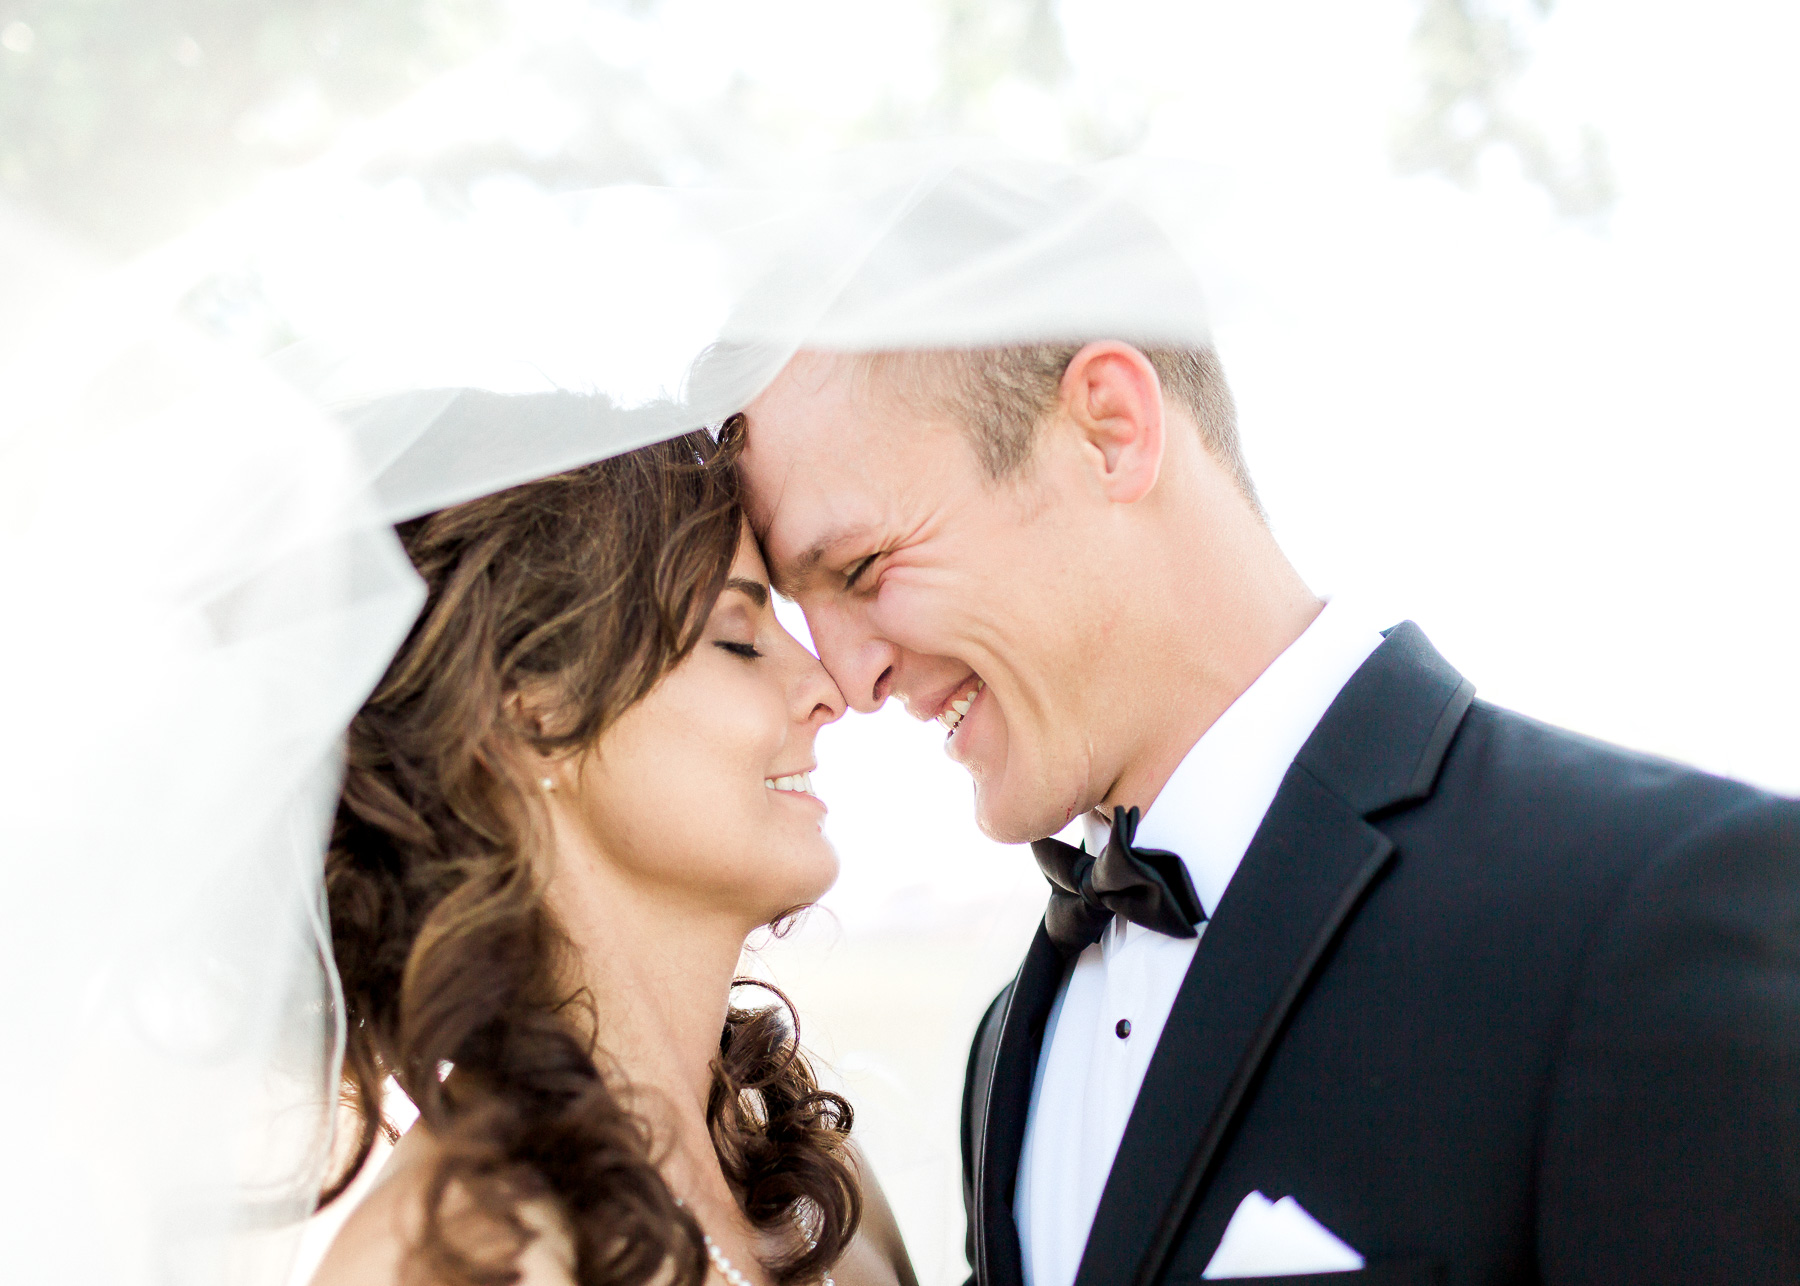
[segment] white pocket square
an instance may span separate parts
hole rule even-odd
[[[1364,1258],[1307,1213],[1291,1195],[1271,1203],[1260,1191],[1252,1191],[1243,1199],[1228,1224],[1218,1247],[1201,1276],[1205,1279],[1233,1279],[1350,1271],[1364,1268]]]

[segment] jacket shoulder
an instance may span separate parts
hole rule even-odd
[[[1430,797],[1370,821],[1396,844],[1400,861],[1365,917],[1369,927],[1480,959],[1551,1009],[1563,1011],[1583,985],[1584,964],[1621,915],[1647,897],[1690,899],[1703,896],[1704,880],[1685,878],[1700,865],[1718,864],[1748,817],[1790,816],[1800,804],[1678,763],[1605,743],[1478,701],[1470,707],[1448,751]]]
[[[1701,818],[1636,873],[1597,932],[1586,960],[1547,1106],[1539,1180],[1544,1197],[1539,1225],[1548,1280],[1632,1280],[1654,1283],[1794,1280],[1800,1269],[1800,998],[1800,802],[1763,795]],[[1670,1211],[1669,1217],[1647,1220],[1645,1210]]]
[[[1555,851],[1577,842],[1589,852],[1628,850],[1644,857],[1679,842],[1686,833],[1758,802],[1778,799],[1754,787],[1667,759],[1614,745],[1478,700],[1472,704],[1447,754],[1427,811],[1500,817],[1520,842]]]

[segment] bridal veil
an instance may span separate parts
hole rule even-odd
[[[739,191],[615,188],[559,197],[507,186],[449,207],[409,180],[298,179],[122,272],[44,287],[46,259],[18,236],[0,247],[0,523],[10,580],[0,662],[12,699],[0,759],[6,886],[0,917],[0,1094],[11,1109],[0,1194],[0,1242],[19,1281],[281,1285],[328,1159],[342,1030],[321,896],[321,861],[336,797],[341,734],[409,628],[422,592],[390,529],[394,521],[725,419],[764,386],[798,348],[877,350],[1113,337],[1204,344],[1209,333],[1181,215],[1189,194],[1139,167],[1075,170],[980,151],[855,157],[825,178]],[[520,394],[565,387],[604,399],[605,414],[576,422],[523,413],[501,435],[445,412],[465,387]],[[264,354],[206,338],[191,324],[197,308],[260,308]],[[218,285],[253,277],[252,306]]]

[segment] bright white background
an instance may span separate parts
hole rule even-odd
[[[1551,13],[1504,5],[1533,56],[1509,101],[1556,142],[1592,125],[1608,147],[1617,200],[1603,217],[1564,218],[1507,147],[1489,149],[1471,186],[1395,173],[1388,140],[1419,90],[1414,1],[1069,0],[1059,7],[1068,70],[1053,86],[990,68],[973,116],[980,126],[1038,152],[1080,154],[1079,129],[1130,128],[1138,150],[1205,164],[1218,189],[1205,239],[1219,338],[1253,469],[1277,535],[1315,589],[1363,597],[1389,621],[1414,618],[1486,697],[1555,723],[1791,792],[1800,791],[1800,665],[1796,665],[1800,430],[1796,145],[1800,11],[1790,4],[1725,0],[1703,7],[1624,0],[1560,0]],[[793,989],[808,1042],[835,1067],[928,1286],[962,1279],[955,1115],[966,1041],[981,1008],[1014,968],[1042,898],[1028,852],[991,845],[972,828],[966,779],[941,756],[941,732],[894,711],[848,719],[823,737],[818,785],[845,868],[841,883],[799,935],[760,951],[760,967]],[[533,39],[587,40],[667,104],[744,100],[798,152],[853,142],[870,120],[918,115],[941,88],[945,24],[981,7],[916,0],[673,1],[641,20],[551,3],[520,6],[517,25]]]

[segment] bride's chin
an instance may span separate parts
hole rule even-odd
[[[752,933],[802,917],[815,906],[835,882],[835,867],[830,878],[794,878],[794,872],[784,872],[789,878],[759,881],[755,886],[738,888],[728,895],[735,917],[740,916]]]
[[[828,850],[815,866],[803,873],[796,872],[798,876],[785,891],[792,898],[783,914],[787,915],[792,910],[807,910],[819,901],[836,883],[839,871],[838,861],[835,854]]]

